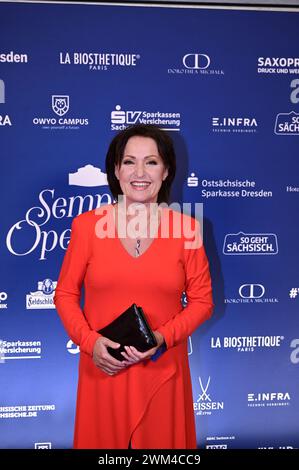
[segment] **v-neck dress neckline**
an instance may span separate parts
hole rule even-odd
[[[113,224],[113,233],[115,233],[115,238],[116,238],[121,251],[123,251],[125,256],[129,257],[129,259],[134,260],[143,259],[149,251],[153,251],[159,240],[161,233],[161,226],[164,208],[162,206],[161,211],[160,219],[159,223],[158,228],[152,241],[145,251],[143,252],[138,256],[132,256],[125,247],[118,235],[117,228],[117,226],[115,218],[115,213],[114,206],[112,203],[111,207]]]

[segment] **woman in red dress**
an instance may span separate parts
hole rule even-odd
[[[55,305],[67,332],[73,341],[80,346],[80,359],[74,442],[74,448],[148,448],[189,449],[196,448],[196,438],[191,381],[187,349],[188,336],[201,324],[211,316],[213,308],[211,283],[208,261],[198,233],[198,222],[193,218],[167,207],[171,185],[175,175],[175,155],[172,142],[167,133],[152,125],[136,125],[121,131],[111,142],[106,159],[106,168],[109,186],[116,202],[82,214],[73,219],[71,239],[62,266],[55,294]],[[132,347],[126,347],[122,362],[109,355],[107,347],[118,348],[120,345],[97,333],[133,303],[142,306],[157,341],[157,346],[143,353]],[[192,244],[182,229],[190,223],[195,227]],[[145,223],[134,225],[134,214],[139,211]],[[85,289],[84,308],[80,307],[82,285]],[[187,306],[182,309],[181,298],[184,291],[187,298]],[[177,227],[181,228],[178,236]]]

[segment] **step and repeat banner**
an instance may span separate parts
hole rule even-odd
[[[189,354],[199,448],[219,449],[256,448],[295,448],[299,446],[299,277],[298,269],[299,133],[299,64],[298,43],[299,13],[284,11],[102,5],[15,3],[0,3],[0,151],[1,155],[0,312],[0,448],[72,448],[79,349],[65,333],[52,301],[62,260],[70,238],[72,219],[81,213],[111,202],[104,164],[108,145],[116,132],[133,123],[155,123],[170,133],[175,144],[179,166],[171,200],[204,204],[204,241],[210,262],[216,308],[213,317],[189,338]]]

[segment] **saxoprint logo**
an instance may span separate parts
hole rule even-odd
[[[168,74],[184,75],[205,76],[220,76],[224,75],[224,71],[222,69],[218,68],[218,64],[214,64],[214,60],[210,56],[205,53],[191,52],[187,53],[179,59],[178,59],[177,63],[167,70]]]
[[[212,117],[212,131],[215,133],[227,133],[225,134],[234,133],[241,134],[256,133],[258,126],[257,119],[253,117]]]
[[[199,383],[201,391],[198,396],[197,401],[193,403],[194,411],[196,415],[210,415],[216,411],[222,411],[224,408],[224,401],[216,401],[212,399],[210,393],[208,393],[210,385],[211,377],[209,376],[207,381],[204,384],[201,377],[199,377]]]
[[[50,279],[46,279],[38,282],[37,291],[32,292],[26,296],[26,309],[55,309],[54,300],[55,289],[57,285],[57,281],[53,281]]]
[[[249,233],[240,232],[236,233],[230,233],[225,236],[223,247],[223,255],[276,255],[278,252],[278,248],[277,235],[273,233]]]
[[[59,64],[67,66],[73,65],[78,66],[85,66],[91,71],[107,71],[111,69],[125,69],[129,67],[136,67],[138,64],[141,57],[140,54],[132,53],[113,53],[91,52],[60,52],[59,57]]]
[[[157,125],[165,130],[178,131],[180,130],[181,122],[181,114],[174,112],[151,111],[137,110],[122,110],[121,105],[116,105],[115,109],[111,113],[111,130],[115,130],[119,131],[124,129],[130,125],[137,124],[153,124]]]
[[[277,135],[299,135],[299,113],[297,113],[293,111],[289,112],[291,113],[279,113],[276,117],[275,123],[274,132]]]
[[[285,406],[289,406],[291,402],[291,398],[289,392],[261,392],[259,393],[248,393],[247,399],[248,403],[248,407],[272,407]]]
[[[293,57],[258,57],[258,64],[257,72],[260,74],[279,74],[283,75],[288,74],[299,74],[299,58]]]
[[[249,303],[261,304],[278,303],[278,299],[275,297],[266,297],[265,294],[266,290],[264,285],[256,283],[247,283],[241,285],[238,290],[239,296],[226,298],[224,299],[224,303],[229,304],[237,304],[238,306],[241,304],[251,304]]]
[[[70,99],[69,95],[52,95],[51,100],[51,106],[52,112],[58,117],[33,117],[33,125],[38,126],[42,129],[47,130],[78,130],[85,127],[89,125],[89,121],[87,117],[77,116],[73,116],[63,117],[68,113],[70,109]]]

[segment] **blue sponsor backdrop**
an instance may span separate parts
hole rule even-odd
[[[118,129],[135,122],[154,122],[170,132],[174,140],[178,158],[178,173],[172,199],[181,202],[204,202],[204,239],[211,266],[216,307],[214,317],[193,334],[189,342],[198,442],[199,448],[299,447],[299,389],[298,373],[299,361],[298,190],[299,78],[298,39],[299,17],[297,12],[124,6],[0,3],[0,101],[1,177],[0,382],[0,448],[70,448],[72,440],[77,374],[78,348],[69,341],[53,306],[53,292],[70,234],[71,221],[74,216],[111,200],[104,171],[104,161],[108,144]]]

